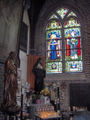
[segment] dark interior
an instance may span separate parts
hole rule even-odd
[[[90,112],[90,84],[85,83],[87,84],[84,84],[80,83],[82,84],[77,83],[75,84],[70,84],[70,104],[71,108],[73,106],[83,107],[87,107],[87,108]]]

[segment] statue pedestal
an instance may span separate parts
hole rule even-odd
[[[18,120],[18,115],[13,115],[5,114],[5,120]]]
[[[14,106],[6,108],[3,104],[0,108],[5,117],[5,120],[18,120],[18,116],[20,119],[21,108],[18,106]]]

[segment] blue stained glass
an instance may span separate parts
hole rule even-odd
[[[60,51],[49,51],[47,52],[48,56],[47,54],[48,58],[47,61],[53,61],[51,60],[58,61],[62,61],[62,52]],[[54,52],[55,52],[55,53],[54,54]],[[55,59],[54,60],[54,58],[55,58]]]
[[[53,60],[57,58],[56,51],[56,46],[54,41],[52,41],[51,46],[51,53],[50,60]]]
[[[52,41],[54,41],[54,43],[56,46],[56,50],[60,50],[62,47],[62,41],[60,40],[47,40],[46,46],[47,48],[47,50],[51,50]]]
[[[59,30],[50,30],[52,31],[47,31],[46,34],[46,39],[60,39],[61,37],[61,31]]]
[[[69,29],[65,29],[64,33],[66,38],[75,37],[80,37],[81,33],[80,35],[80,28],[71,28]]]

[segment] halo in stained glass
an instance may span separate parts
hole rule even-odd
[[[60,29],[62,27],[60,23],[58,21],[54,20],[53,21],[48,23],[46,29],[46,30],[55,29]]]
[[[69,28],[64,30],[64,34],[66,38],[75,37],[80,37],[81,36],[80,29],[81,28]]]
[[[58,19],[57,15],[53,14],[52,14],[49,19],[57,18]]]
[[[65,22],[64,26],[65,28],[70,27],[76,27],[80,26],[80,24],[78,20],[73,18],[70,18],[69,20]]]
[[[74,16],[76,17],[77,16],[72,10],[68,15],[67,17]]]
[[[69,10],[65,8],[61,8],[61,9],[56,11],[62,19],[63,19]]]
[[[62,73],[62,62],[49,62],[51,63],[46,63],[46,72],[49,73]]]
[[[51,31],[46,31],[46,37],[47,41],[49,39],[60,39],[61,37],[61,31],[59,30],[49,30]]]
[[[82,61],[66,61],[65,66],[66,69],[64,70],[67,72],[82,72],[83,67],[82,66]]]

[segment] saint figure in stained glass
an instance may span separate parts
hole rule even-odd
[[[70,40],[68,38],[67,43],[69,46],[70,44],[71,54],[71,58],[73,59],[74,58],[78,58],[77,54],[78,52],[77,46],[78,42],[78,40],[74,38]],[[75,49],[74,50],[74,48],[75,48]]]
[[[56,36],[57,35],[53,34],[51,36],[51,42],[50,46],[51,52],[50,60],[55,60],[57,58],[56,51],[56,39],[55,41]]]

